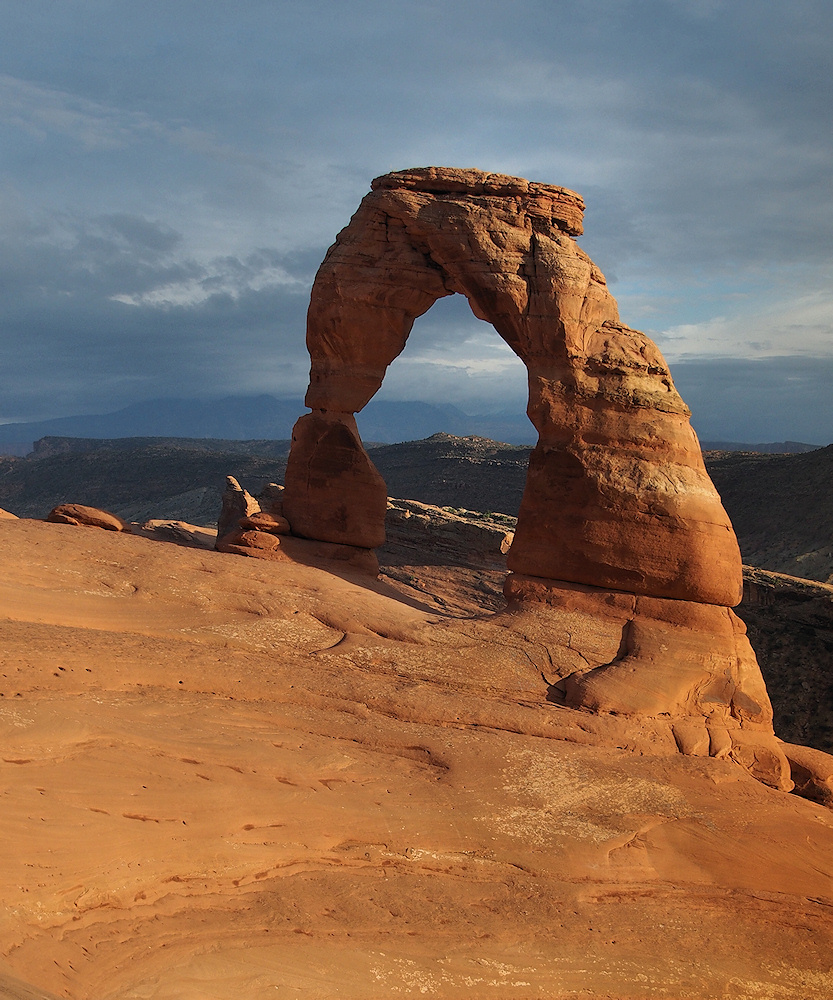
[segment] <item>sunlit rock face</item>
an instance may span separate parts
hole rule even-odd
[[[583,200],[564,188],[479,171],[432,167],[396,172],[373,180],[372,190],[326,256],[312,290],[306,338],[312,361],[307,403],[313,412],[298,421],[286,476],[286,513],[296,533],[323,540],[372,547],[382,542],[386,489],[361,445],[352,415],[363,408],[380,386],[388,365],[402,352],[414,321],[440,297],[461,292],[477,317],[489,321],[529,369],[529,415],[540,436],[533,454],[508,567],[516,573],[658,597],[734,607],[741,597],[741,559],[732,527],[706,472],[688,413],[658,349],[646,336],[623,325],[603,275],[573,239],[582,232]]]

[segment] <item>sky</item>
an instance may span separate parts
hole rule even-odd
[[[170,397],[202,399],[256,393],[301,397],[306,387],[305,315],[312,280],[324,254],[380,173],[430,164],[481,168],[572,188],[588,203],[581,245],[605,273],[625,323],[649,333],[664,353],[701,437],[746,441],[833,442],[833,4],[825,0],[458,0],[93,0],[0,0],[0,423],[109,411],[139,401]],[[525,370],[489,325],[474,319],[464,299],[454,295],[418,319],[405,352],[391,367],[379,398],[453,402],[470,413],[525,407]]]

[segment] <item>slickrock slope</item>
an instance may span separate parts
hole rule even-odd
[[[833,991],[833,811],[756,781],[730,757],[681,756],[663,720],[598,716],[549,701],[549,650],[563,639],[541,605],[484,617],[461,591],[456,608],[389,581],[347,576],[336,566],[261,561],[84,527],[6,519],[0,523],[0,724],[3,728],[0,890],[0,993],[114,1000],[421,997],[743,998],[822,1000]]]

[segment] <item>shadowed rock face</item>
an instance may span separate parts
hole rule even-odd
[[[509,567],[516,573],[651,596],[734,607],[741,598],[741,560],[732,527],[707,474],[685,404],[679,396],[660,352],[646,336],[623,325],[601,272],[573,240],[582,230],[583,199],[566,189],[473,170],[425,167],[381,176],[326,256],[312,290],[306,338],[312,361],[307,403],[313,412],[298,420],[287,470],[285,511],[296,533],[321,540],[373,547],[382,543],[386,488],[362,447],[352,417],[379,389],[387,367],[404,348],[412,323],[439,298],[456,292],[466,296],[476,317],[489,321],[529,369],[529,414],[540,436],[531,460]]]

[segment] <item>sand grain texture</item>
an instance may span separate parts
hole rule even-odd
[[[833,812],[755,781],[729,760],[683,756],[669,750],[660,728],[548,704],[540,661],[546,619],[517,617],[511,630],[476,612],[471,589],[442,605],[400,583],[353,578],[332,567],[255,560],[88,528],[4,519],[0,524],[0,725],[2,733],[0,996],[143,1000],[438,997],[657,998],[827,998],[833,991]]]

